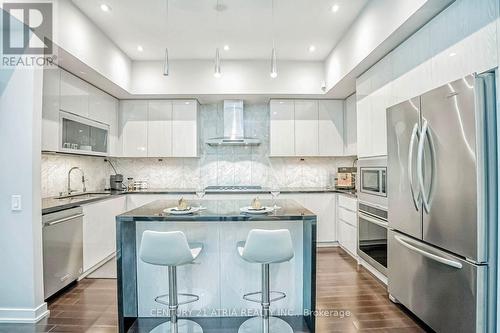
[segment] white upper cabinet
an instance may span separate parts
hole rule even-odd
[[[367,157],[372,156],[373,146],[373,142],[371,141],[372,133],[371,115],[372,107],[370,99],[364,98],[357,102],[357,148],[359,157]]]
[[[389,94],[388,86],[384,86],[373,94],[372,104],[371,123],[373,127],[371,140],[373,141],[372,150],[370,156],[382,156],[387,155],[387,135],[386,114],[386,110],[388,106],[388,102]]]
[[[270,156],[295,156],[295,104],[293,100],[272,100],[270,103]]]
[[[270,103],[270,156],[345,156],[345,118],[344,101],[340,100],[272,100]]]
[[[105,94],[105,102],[104,102],[106,106],[103,111],[104,113],[103,122],[109,125],[108,141],[109,149],[109,156],[120,156],[122,151],[119,139],[119,133],[120,135],[119,127],[120,129],[118,115],[119,103],[117,99],[109,95]]]
[[[42,116],[42,151],[58,151],[59,147],[59,115],[60,79],[61,71],[58,67],[54,68],[45,68],[43,72],[43,93]]]
[[[89,113],[89,99],[90,85],[84,81],[64,70],[61,70],[60,93],[60,109],[64,111],[88,118]]]
[[[197,157],[199,149],[198,144],[198,102],[195,100],[176,100],[172,102],[172,155],[176,157]]]
[[[43,107],[42,114],[43,118],[42,129],[42,151],[61,151],[60,137],[61,133],[60,122],[60,111],[72,114],[105,124],[109,126],[108,137],[108,154],[112,156],[118,156],[122,153],[119,142],[118,105],[118,100],[110,95],[62,69],[57,67],[44,69],[43,96]]]
[[[357,121],[356,98],[355,94],[347,98],[345,101],[344,111],[345,127],[344,126],[345,131],[344,135],[345,141],[345,148],[344,155],[349,156],[353,156],[357,155]]]
[[[142,100],[129,100],[125,101],[120,101],[120,113],[121,135],[122,148],[123,150],[122,155],[125,157],[147,157],[148,138],[147,134],[148,126],[148,101]]]
[[[319,156],[342,156],[344,153],[344,102],[340,100],[319,100],[319,126],[318,130],[319,140]]]
[[[150,157],[167,157],[172,156],[172,101],[149,101],[148,106],[148,127],[147,131],[148,143],[147,155]]]
[[[110,98],[111,96],[97,88],[89,85],[89,97],[88,118],[93,120],[111,125],[110,122],[109,116],[106,111],[113,108],[112,101]]]
[[[198,109],[198,102],[194,100],[129,100],[120,102],[121,141],[123,149],[122,156],[127,157],[198,157],[199,146]]]
[[[357,136],[358,140],[357,147],[359,157],[370,157],[387,155],[387,142],[386,119],[386,111],[388,99],[388,91],[385,87],[380,89],[369,96],[364,98],[357,102]]]
[[[315,156],[319,155],[319,145],[318,138],[319,120],[318,101],[312,100],[304,100],[302,101],[295,101],[295,152],[297,156]]]

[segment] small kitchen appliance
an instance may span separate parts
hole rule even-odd
[[[121,174],[115,174],[110,176],[110,189],[113,191],[121,191],[125,190],[125,187],[123,183],[123,175]]]
[[[336,189],[347,190],[354,190],[356,186],[356,178],[357,168],[355,167],[340,167],[337,172],[337,176],[335,184]]]

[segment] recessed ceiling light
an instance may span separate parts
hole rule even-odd
[[[335,13],[338,12],[339,8],[340,8],[338,4],[334,4],[331,8],[331,11]]]
[[[230,49],[229,45],[224,45],[223,49],[226,51],[229,51]]]
[[[139,52],[143,52],[144,49],[143,48],[140,44],[139,46],[138,44],[137,49]]]
[[[453,57],[457,55],[455,52],[452,52],[448,55],[451,57]]]
[[[107,12],[111,11],[111,7],[108,5],[103,3],[103,4],[100,5],[100,9],[105,12]]]
[[[311,51],[311,53],[314,52],[315,52],[316,48],[314,45],[310,45],[308,49],[310,53]]]

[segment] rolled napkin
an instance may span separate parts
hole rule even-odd
[[[182,196],[181,198],[178,202],[178,210],[188,210],[189,208],[188,203]]]
[[[251,208],[255,210],[259,210],[264,209],[262,206],[260,199],[257,197],[252,200]]]

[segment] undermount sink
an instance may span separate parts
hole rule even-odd
[[[84,193],[79,193],[67,195],[63,195],[56,198],[57,199],[76,199],[80,200],[85,199],[89,199],[107,196],[111,195],[111,193],[107,192],[82,192]]]

